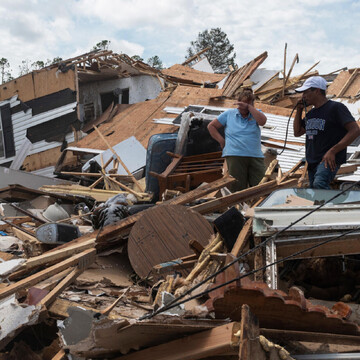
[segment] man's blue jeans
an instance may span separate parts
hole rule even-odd
[[[333,172],[329,167],[325,168],[325,164],[326,163],[322,162],[317,165],[315,164],[309,164],[308,167],[308,174],[309,178],[310,188],[321,189],[331,189],[330,186],[331,181],[333,180],[340,166],[338,164]]]

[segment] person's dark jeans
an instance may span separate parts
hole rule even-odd
[[[331,171],[330,167],[325,168],[325,164],[326,163],[322,162],[318,164],[309,164],[308,169],[309,182],[309,186],[310,188],[321,189],[331,189],[330,186],[331,181],[333,180],[340,166],[341,165],[337,165],[335,170]]]

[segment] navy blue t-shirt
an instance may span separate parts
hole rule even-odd
[[[346,135],[347,131],[344,125],[347,123],[355,120],[348,109],[344,104],[330,100],[328,100],[325,104],[318,108],[314,108],[309,111],[304,119],[302,119],[302,126],[306,131],[306,161],[310,164],[320,163],[325,153],[342,139]],[[346,148],[336,154],[336,163],[339,165],[346,162]]]

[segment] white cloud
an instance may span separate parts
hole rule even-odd
[[[342,0],[252,0],[244,0],[236,2],[228,0],[220,0],[213,2],[206,0],[116,0],[64,0],[60,2],[44,0],[1,0],[0,5],[0,56],[8,59],[16,74],[18,64],[24,59],[41,60],[51,59],[57,56],[68,58],[87,52],[98,42],[105,39],[111,41],[111,50],[132,55],[137,54],[146,59],[157,54],[165,65],[183,62],[191,41],[196,39],[198,33],[204,30],[219,27],[227,34],[230,41],[235,46],[237,64],[242,65],[266,50],[269,56],[262,66],[269,68],[282,69],[283,61],[284,43],[288,44],[288,58],[287,63],[289,67],[295,54],[299,53],[300,63],[295,65],[293,74],[300,74],[316,62],[321,61],[317,69],[323,73],[332,71],[345,66],[351,67],[360,66],[360,31],[358,25],[360,14],[360,5],[358,1]]]

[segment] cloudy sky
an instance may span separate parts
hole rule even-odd
[[[227,34],[230,42],[234,44],[236,53],[236,63],[240,66],[267,50],[268,57],[262,66],[271,69],[283,69],[284,44],[287,43],[287,69],[297,52],[301,61],[294,66],[293,75],[300,74],[320,60],[316,69],[323,74],[345,67],[360,67],[360,0],[219,0],[215,1],[203,0],[65,0],[58,1],[44,0],[0,0],[0,52],[0,58],[9,59],[13,76],[17,76],[20,62],[26,59],[32,62],[39,60],[45,61],[58,56],[66,59],[88,52],[94,45],[102,40],[110,40],[112,51],[125,53],[131,56],[137,54],[146,60],[153,55],[158,55],[166,67],[184,61],[187,48],[202,30],[219,27]]]

